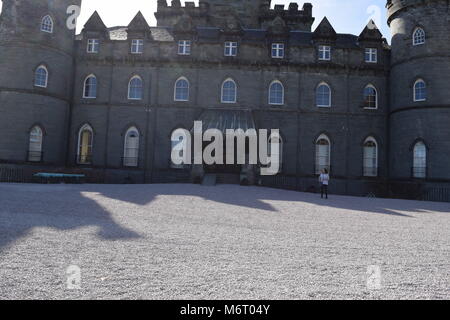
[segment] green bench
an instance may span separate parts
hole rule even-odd
[[[38,174],[34,174],[34,176],[35,182],[40,183],[44,183],[48,184],[53,183],[53,184],[62,183],[83,183],[85,178],[85,175],[81,174],[72,174],[52,173],[36,173]]]

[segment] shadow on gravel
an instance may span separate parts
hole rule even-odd
[[[105,210],[94,201],[83,196],[79,190],[63,185],[59,186],[7,185],[0,185],[0,249],[13,243],[28,233],[34,228],[39,227],[51,228],[58,230],[73,230],[86,227],[98,227],[97,235],[100,239],[107,241],[135,239],[141,237],[137,233],[121,226],[112,219],[110,213]]]
[[[450,205],[446,203],[427,202],[389,199],[374,199],[344,196],[333,196],[332,194],[328,200],[320,198],[320,195],[314,194],[259,187],[246,187],[221,185],[214,187],[205,187],[197,185],[185,184],[181,185],[161,184],[156,187],[148,187],[144,185],[131,185],[124,187],[130,192],[123,192],[123,186],[116,186],[100,193],[105,197],[139,205],[146,205],[150,203],[157,197],[161,195],[166,195],[198,197],[209,201],[271,212],[279,212],[276,208],[266,201],[273,201],[307,203],[315,205],[357,212],[364,214],[371,213],[382,214],[401,217],[414,218],[413,216],[405,213],[422,213],[429,214],[433,211],[438,212],[450,212]],[[96,192],[96,187],[91,185],[86,191]]]

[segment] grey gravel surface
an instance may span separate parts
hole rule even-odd
[[[320,200],[317,195],[264,188],[225,185],[214,187],[188,185],[43,185],[0,184],[0,299],[296,299],[450,299],[450,263],[449,259],[450,231],[450,204],[331,196],[331,200]],[[70,266],[79,266],[81,273],[80,289],[68,290],[67,279],[72,277]],[[382,272],[368,273],[368,268]]]

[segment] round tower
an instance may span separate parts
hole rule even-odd
[[[388,14],[388,21],[392,34],[391,66],[390,83],[391,107],[389,120],[390,130],[390,175],[393,180],[403,181],[432,182],[441,182],[450,183],[450,92],[449,88],[450,78],[450,13],[449,0],[391,0],[387,2]]]
[[[73,71],[74,38],[75,32],[74,23],[81,4],[81,0],[4,0],[0,20],[0,162],[17,164],[28,163],[39,163],[57,165],[63,165],[65,161],[67,135],[72,87]]]

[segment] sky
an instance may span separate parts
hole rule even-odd
[[[313,29],[326,15],[338,33],[349,33],[359,35],[371,17],[375,21],[385,37],[390,39],[390,33],[386,21],[386,11],[385,6],[386,0],[312,0],[306,1],[284,0],[272,0],[273,5],[278,4],[284,4],[287,6],[291,2],[298,2],[301,8],[304,2],[309,2],[313,4],[313,15],[316,19]],[[128,24],[139,10],[143,13],[150,25],[156,25],[156,21],[154,15],[157,5],[157,0],[83,0],[81,15],[78,22],[78,32],[81,31],[82,27],[92,13],[97,10],[108,27]],[[198,4],[198,0],[194,1]]]

